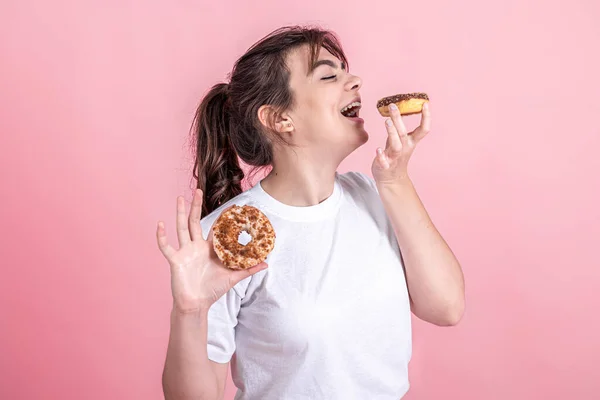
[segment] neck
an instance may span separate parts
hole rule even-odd
[[[292,206],[303,207],[316,205],[327,199],[333,192],[337,164],[333,163],[328,164],[324,159],[316,160],[302,153],[302,149],[294,149],[293,153],[282,155],[275,158],[273,168],[269,174],[264,178],[261,184],[263,189],[272,197],[284,204]]]

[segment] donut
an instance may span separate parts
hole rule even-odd
[[[377,103],[377,107],[380,114],[385,117],[390,117],[390,112],[388,106],[393,103],[397,105],[401,115],[408,115],[422,112],[422,107],[425,102],[429,101],[429,96],[425,93],[408,93],[406,94],[398,94],[380,99]]]
[[[240,206],[234,205],[223,212],[213,224],[213,249],[225,267],[234,270],[241,270],[250,268],[264,261],[273,249],[276,235],[274,230],[268,218],[260,210],[255,207],[247,205]],[[239,243],[239,236],[243,231],[251,236],[250,242],[245,245]]]

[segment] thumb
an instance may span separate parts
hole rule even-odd
[[[231,275],[231,279],[233,284],[234,285],[238,283],[244,279],[249,277],[259,272],[268,268],[268,264],[264,262],[245,270],[233,271]]]

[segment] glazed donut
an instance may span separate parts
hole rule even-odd
[[[408,115],[422,112],[422,107],[425,102],[429,101],[429,96],[425,93],[408,93],[406,94],[400,94],[383,98],[377,102],[377,107],[380,114],[385,117],[389,117],[390,113],[388,108],[389,104],[395,103],[398,107],[401,115]]]
[[[248,269],[264,261],[273,249],[276,235],[274,230],[269,220],[259,209],[248,205],[240,206],[234,205],[223,212],[213,225],[213,245],[215,252],[226,268],[237,270]],[[250,242],[245,245],[239,243],[238,238],[243,231],[251,236]]]

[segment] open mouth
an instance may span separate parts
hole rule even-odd
[[[361,108],[361,102],[359,101],[355,101],[346,106],[340,111],[342,115],[348,118],[356,118],[359,116],[359,112]]]

